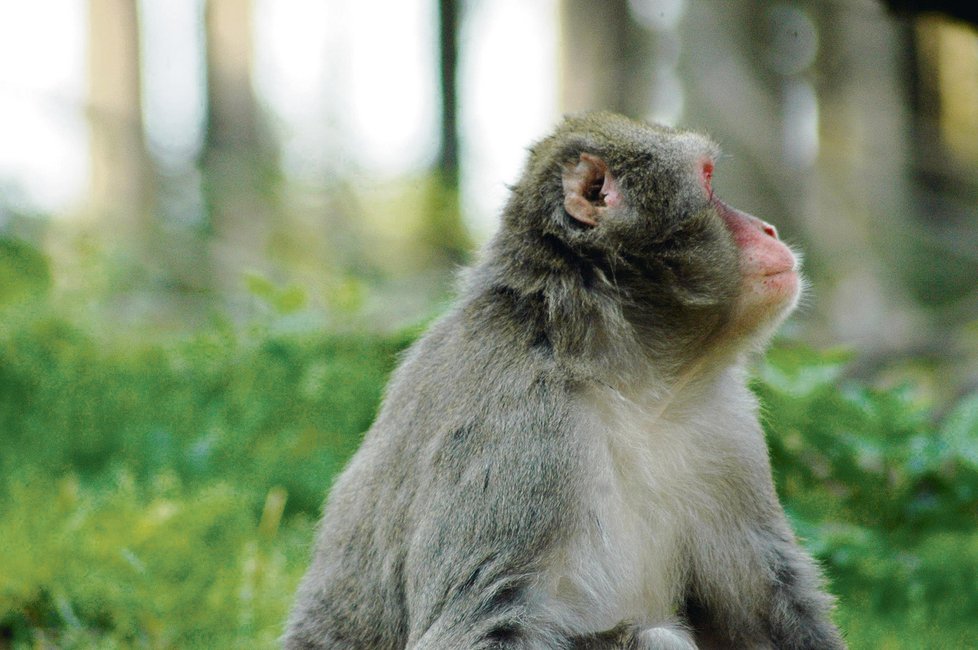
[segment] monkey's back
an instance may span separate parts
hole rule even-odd
[[[514,318],[498,295],[479,295],[438,323],[410,349],[390,381],[380,413],[357,453],[333,486],[326,506],[313,562],[302,584],[286,638],[298,647],[402,648],[412,630],[416,636],[448,610],[469,611],[517,604],[515,599],[498,599],[476,604],[463,601],[474,594],[515,593],[528,587],[512,576],[530,576],[552,548],[576,523],[574,505],[582,471],[572,405],[575,386],[554,362],[548,346],[529,322]],[[466,590],[473,581],[489,584],[499,580],[499,590]]]

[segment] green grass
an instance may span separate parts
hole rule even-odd
[[[372,419],[388,374],[411,337],[241,334],[223,326],[176,343],[139,342],[126,338],[104,340],[45,310],[7,310],[0,325],[0,647],[35,647],[46,642],[65,648],[150,648],[275,647],[297,583],[305,568],[319,507],[332,477],[352,453]],[[978,633],[978,398],[966,399],[941,423],[905,389],[879,390],[842,380],[845,356],[781,346],[761,368],[756,387],[762,398],[778,487],[801,536],[824,565],[839,602],[838,617],[854,648],[958,648],[976,644]]]
[[[282,337],[263,335],[239,336],[221,329],[172,345],[99,340],[56,317],[36,314],[9,318],[0,329],[0,569],[0,646],[28,647],[43,639],[64,647],[274,647],[295,588],[307,561],[315,520],[332,476],[352,453],[372,419],[386,378],[408,337],[375,338],[354,336]]]

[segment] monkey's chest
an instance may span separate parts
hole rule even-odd
[[[606,430],[605,444],[597,444],[592,451],[591,471],[579,532],[565,549],[561,572],[554,595],[561,606],[571,611],[584,630],[608,629],[625,619],[652,625],[672,619],[684,598],[689,562],[687,550],[717,503],[709,476],[716,470],[703,461],[703,451],[684,427],[658,426],[650,438],[648,423],[639,418],[616,418],[613,422],[619,429]]]

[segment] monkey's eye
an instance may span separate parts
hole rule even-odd
[[[701,169],[700,173],[703,186],[709,200],[712,200],[713,196],[713,189],[711,184],[714,168],[713,162],[709,160],[704,160],[701,164]]]

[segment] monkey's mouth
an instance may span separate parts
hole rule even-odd
[[[775,277],[797,275],[799,270],[799,265],[795,259],[784,258],[784,259],[775,260],[765,259],[760,263],[755,259],[749,259],[742,264],[741,271],[746,279],[762,280]]]
[[[790,267],[765,271],[761,276],[765,278],[786,275],[793,275],[797,273],[797,271],[794,265]]]
[[[756,277],[754,283],[755,289],[761,296],[766,296],[765,300],[781,301],[796,295],[800,292],[801,284],[800,276],[793,267],[779,270],[772,270]]]
[[[800,259],[789,249],[782,245],[780,250],[768,251],[755,256],[748,256],[748,264],[744,271],[746,275],[752,275],[756,278],[763,279],[772,278],[780,276],[797,276],[800,270]]]

